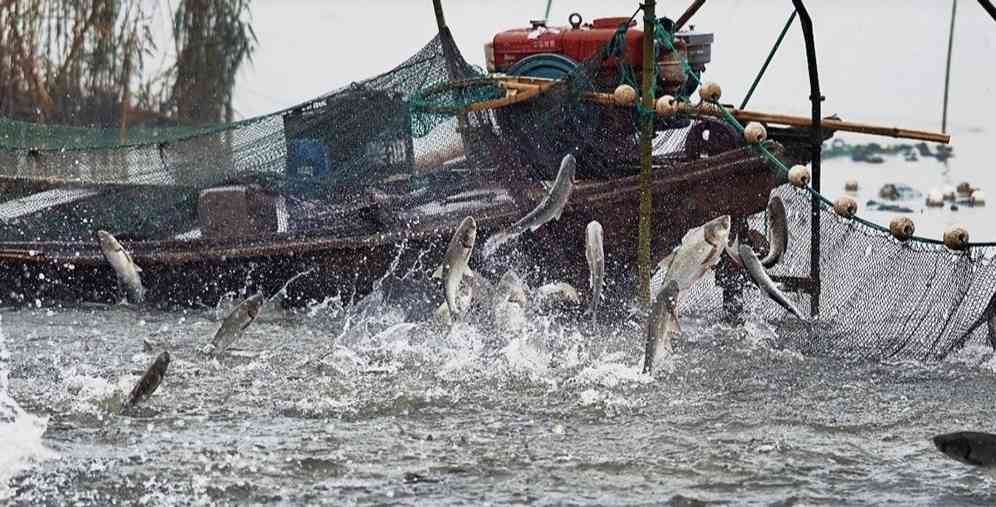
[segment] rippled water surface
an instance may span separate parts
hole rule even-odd
[[[11,502],[27,504],[107,504],[111,501],[148,504],[242,503],[641,504],[755,503],[760,504],[990,504],[994,499],[988,477],[940,455],[928,440],[936,432],[991,428],[996,375],[991,351],[973,346],[941,364],[876,364],[835,362],[780,349],[776,335],[759,323],[736,329],[713,323],[709,316],[682,318],[685,340],[655,379],[639,374],[643,336],[635,319],[593,330],[555,312],[530,315],[519,331],[471,321],[448,330],[432,322],[405,321],[403,308],[382,301],[346,306],[335,299],[253,324],[226,357],[209,360],[198,351],[218,327],[213,310],[165,313],[116,307],[22,310],[0,314],[12,357],[11,393],[29,413],[50,418],[42,442],[57,455],[17,474],[11,482]],[[174,357],[164,382],[152,398],[125,416],[119,404],[161,347]],[[146,353],[143,339],[158,345]]]

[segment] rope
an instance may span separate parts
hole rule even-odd
[[[673,46],[673,34],[665,30],[658,20],[656,28],[658,33],[657,37],[681,62],[686,76],[695,80],[697,86],[701,84],[699,75],[694,72]],[[769,151],[765,145],[770,140],[764,142],[750,145],[753,150],[760,154],[766,159],[771,170],[781,177],[786,177],[789,171],[782,161]],[[717,102],[711,103],[719,108],[723,115],[725,121],[741,134],[745,131],[743,126],[729,111],[726,107]],[[804,190],[825,209],[833,209],[833,203],[811,187],[806,186]],[[889,228],[856,216],[851,219],[869,228],[892,236]],[[916,236],[914,236],[907,241],[938,245],[944,245],[944,241]],[[968,248],[996,246],[996,242],[981,242],[979,243],[969,243]],[[687,97],[680,97],[680,100],[687,101]],[[794,19],[795,11],[789,21]]]
[[[744,109],[768,67],[791,25],[797,16],[797,12],[793,10],[789,18],[786,22],[781,32],[763,64],[741,104],[739,109]]]
[[[546,21],[549,19],[549,16],[552,4],[552,0],[547,0],[546,8],[543,20]]]

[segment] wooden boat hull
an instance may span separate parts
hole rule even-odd
[[[290,291],[290,303],[303,304],[339,295],[345,299],[369,293],[375,281],[392,269],[399,276],[410,272],[414,278],[426,279],[438,264],[452,233],[466,212],[454,211],[414,225],[395,228],[391,232],[345,237],[281,234],[247,240],[210,241],[206,240],[123,242],[143,271],[142,275],[148,303],[166,307],[213,306],[225,292],[261,290],[269,296],[294,274],[314,268],[314,272],[296,281]],[[548,224],[533,233],[527,232],[515,242],[516,249],[543,267],[544,278],[569,282],[583,292],[587,290],[587,269],[584,256],[584,229],[591,219],[603,223],[608,277],[615,281],[635,278],[639,191],[638,176],[610,180],[579,182],[560,220]],[[764,210],[771,189],[782,183],[772,173],[763,159],[745,147],[702,160],[676,163],[655,172],[653,187],[654,210],[652,251],[660,258],[674,246],[688,229],[722,214],[743,216]],[[94,242],[0,243],[0,306],[117,301],[115,276]],[[516,197],[514,205],[494,206],[473,212],[479,224],[479,246],[492,233],[512,223],[535,206],[542,197],[542,188],[536,186],[519,189],[524,197]],[[498,277],[507,247],[490,261]],[[613,283],[614,291],[631,291],[625,282]],[[479,248],[471,264],[480,263]]]

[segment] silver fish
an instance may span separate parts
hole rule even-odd
[[[996,471],[996,435],[980,432],[963,431],[934,436],[932,440],[934,444],[940,452],[957,461],[965,464],[988,469],[991,475]]]
[[[124,403],[123,408],[127,408],[133,406],[150,397],[158,388],[166,372],[171,359],[168,351],[163,351],[150,366],[132,390],[126,402]]]
[[[605,265],[605,260],[603,244],[603,230],[601,224],[597,221],[592,221],[587,225],[586,234],[585,253],[588,265],[589,273],[589,287],[591,291],[591,300],[589,308],[587,312],[590,313],[593,325],[597,322],[597,310],[601,300],[604,281]]]
[[[751,247],[742,243],[739,247],[740,256],[751,278],[757,286],[773,300],[781,306],[800,319],[805,320],[801,313],[786,297],[778,288],[769,276],[761,264],[756,255]]]
[[[681,243],[674,252],[659,263],[657,272],[652,279],[659,284],[652,293],[655,299],[657,294],[670,280],[677,282],[679,291],[687,290],[719,262],[722,253],[728,244],[731,222],[729,215],[723,215],[688,231],[683,238]]]
[[[112,235],[106,231],[98,230],[97,235],[102,253],[116,274],[119,292],[130,304],[140,304],[144,302],[145,291],[139,273],[143,270],[135,264],[130,255]]]
[[[503,244],[513,239],[528,230],[534,231],[551,220],[559,219],[573,189],[576,166],[576,159],[569,154],[563,158],[556,178],[550,190],[537,207],[505,231],[501,231],[488,238],[482,250],[484,257],[490,257]]]
[[[760,261],[762,266],[766,268],[771,268],[778,262],[787,250],[788,233],[787,226],[787,218],[784,204],[780,197],[772,195],[769,200],[767,208],[768,226],[768,235],[769,249],[767,255]]]
[[[454,319],[458,318],[460,310],[457,303],[460,287],[463,277],[471,274],[468,262],[476,242],[477,229],[476,222],[473,217],[468,216],[461,223],[453,235],[446,251],[444,263],[439,267],[433,276],[444,279],[445,285],[445,297],[449,315]]]
[[[658,294],[652,307],[651,313],[648,324],[643,373],[653,375],[660,363],[660,360],[672,351],[672,335],[680,335],[681,331],[676,312],[679,292],[677,281],[670,280]]]
[[[215,356],[224,352],[245,330],[256,318],[264,302],[263,294],[256,294],[241,302],[225,319],[214,336],[211,343],[207,346],[206,351],[209,355]]]

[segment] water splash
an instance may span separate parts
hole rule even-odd
[[[47,427],[48,419],[35,417],[25,412],[12,397],[9,389],[10,359],[2,324],[2,315],[0,315],[0,449],[4,449],[0,454],[0,500],[10,499],[12,492],[9,485],[10,479],[21,471],[40,461],[54,457],[54,453],[42,444],[42,437]]]

